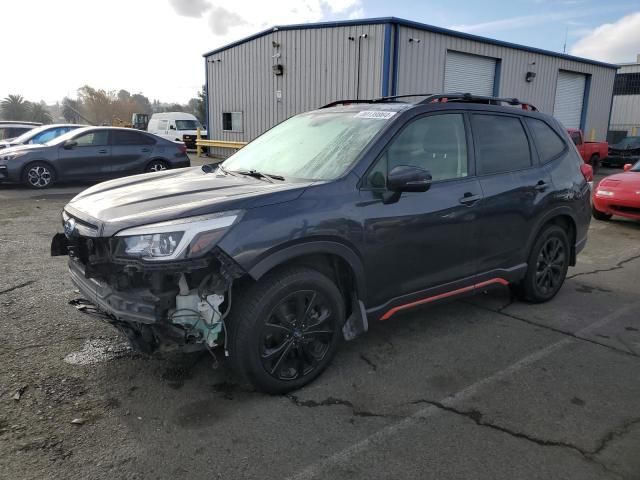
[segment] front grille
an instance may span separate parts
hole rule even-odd
[[[619,205],[611,205],[611,208],[620,212],[627,213],[636,214],[640,215],[640,208],[636,207],[623,206]]]

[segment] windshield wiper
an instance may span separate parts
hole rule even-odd
[[[219,170],[226,174],[229,174],[233,176],[237,176],[237,173],[232,171],[227,170],[223,167],[221,163],[217,166]]]
[[[277,180],[284,181],[284,177],[279,175],[264,173],[258,171],[254,169],[249,170],[243,170],[233,171],[236,173],[253,177],[255,178],[264,179],[274,184],[273,179]]]

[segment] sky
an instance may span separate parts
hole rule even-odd
[[[22,94],[27,100],[54,103],[66,96],[75,97],[77,89],[86,84],[106,90],[124,89],[163,101],[185,103],[194,96],[204,82],[204,64],[203,53],[274,25],[360,18],[395,16],[492,38],[560,52],[566,47],[566,53],[613,63],[633,62],[640,53],[640,2],[628,0],[393,0],[56,0],[23,0],[3,2],[0,12],[0,42],[5,53],[0,70],[0,99],[9,94]]]

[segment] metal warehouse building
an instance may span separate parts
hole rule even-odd
[[[214,140],[249,141],[269,128],[293,115],[341,99],[362,99],[413,93],[468,92],[475,94],[515,97],[533,104],[544,112],[553,114],[568,128],[594,129],[597,139],[604,140],[608,129],[616,65],[609,64],[485,38],[391,17],[374,19],[282,26],[277,26],[205,54],[206,65],[207,119],[209,138]]]
[[[640,55],[637,55],[637,62],[621,65],[617,73],[614,86],[612,110],[609,136],[608,140],[612,143],[614,143],[629,135],[635,136],[639,134],[640,130]]]

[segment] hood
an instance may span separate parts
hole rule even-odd
[[[193,216],[208,214],[227,210],[246,209],[290,201],[300,196],[309,183],[268,182],[250,177],[229,175],[218,171],[207,173],[199,167],[195,167],[131,176],[98,184],[80,193],[65,206],[65,210],[72,215],[96,227],[99,236],[110,236],[124,228]]]
[[[598,186],[606,187],[612,189],[636,189],[640,190],[640,172],[630,172],[626,172],[612,175],[605,178],[600,182]]]
[[[42,144],[29,144],[25,145],[19,145],[7,146],[7,148],[2,148],[0,151],[2,152],[2,156],[8,155],[12,153],[28,151],[45,149],[46,148],[50,148],[46,145]]]
[[[636,143],[624,145],[625,144],[616,143],[618,144],[615,144],[609,145],[609,150],[613,150],[618,151],[625,152],[627,151],[640,149],[640,144],[636,144]]]
[[[14,145],[10,140],[2,140],[4,141],[0,141],[0,150],[2,150],[10,147]]]

